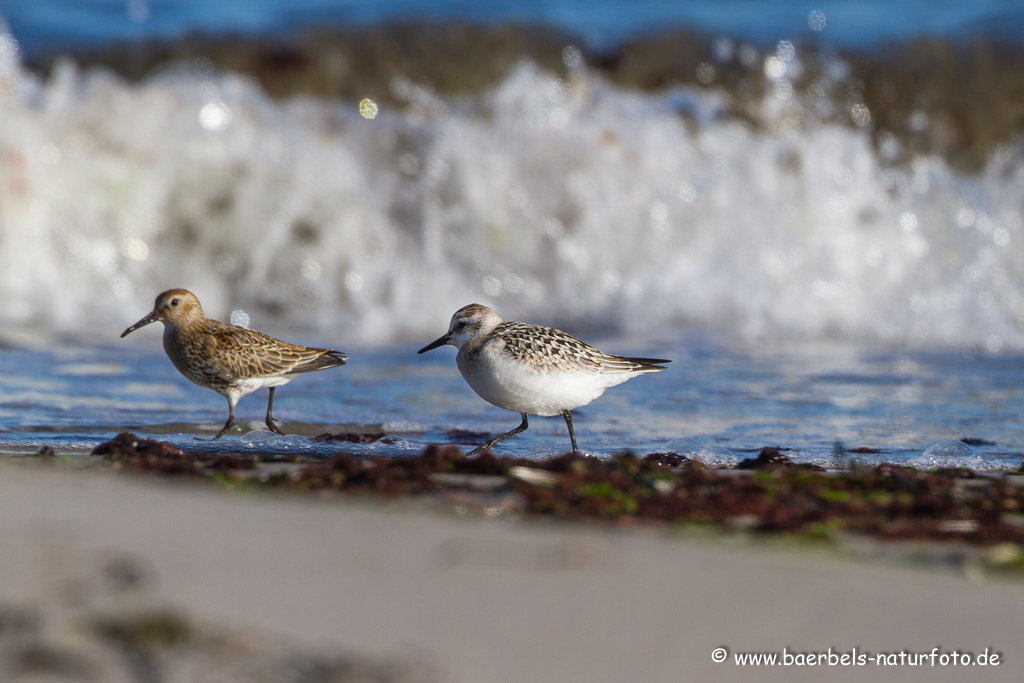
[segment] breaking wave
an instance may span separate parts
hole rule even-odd
[[[572,327],[597,325],[642,332],[700,326],[743,340],[829,337],[908,346],[968,346],[993,351],[1024,346],[1023,154],[1020,147],[1001,145],[977,174],[953,170],[938,156],[921,155],[897,164],[898,140],[876,145],[862,120],[871,112],[853,109],[854,126],[834,121],[826,85],[813,101],[788,85],[800,62],[794,55],[765,55],[764,67],[772,85],[756,122],[728,115],[728,90],[675,86],[655,93],[614,85],[565,54],[571,70],[563,79],[524,60],[499,84],[474,94],[444,97],[402,79],[390,85],[398,105],[300,97],[274,101],[248,76],[215,70],[203,61],[166,68],[138,83],[64,60],[44,79],[22,67],[17,51],[0,47],[0,324],[60,331],[119,330],[148,310],[157,292],[176,285],[195,290],[212,317],[247,308],[257,327],[295,325],[334,333],[351,342],[386,342],[437,333],[455,309],[473,300],[494,305],[504,316]]]

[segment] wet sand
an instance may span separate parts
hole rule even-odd
[[[461,518],[416,504],[233,493],[174,482],[101,471],[73,472],[35,463],[0,463],[0,672],[13,670],[16,614],[35,624],[36,651],[52,652],[51,659],[21,655],[16,665],[46,676],[38,680],[199,680],[194,671],[217,672],[226,680],[315,680],[280,674],[290,667],[336,667],[326,680],[501,682],[505,681],[856,680],[1018,680],[1021,663],[1014,646],[1024,625],[1024,586],[1014,582],[873,564],[771,547],[731,547],[728,541],[687,539],[654,529],[612,530],[602,526],[507,519]],[[711,651],[721,645],[732,651],[866,651],[996,650],[1004,659],[998,667],[805,667],[744,668],[712,662]],[[173,614],[209,637],[190,649],[166,634],[143,650],[149,658],[124,655],[131,649],[83,636],[82,625],[97,615]],[[258,676],[250,669],[258,659],[264,667]]]

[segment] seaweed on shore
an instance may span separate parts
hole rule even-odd
[[[143,439],[126,432],[117,435],[114,439],[100,444],[92,451],[92,455],[103,455],[115,468],[180,476],[199,477],[203,474],[198,465],[195,457],[168,443],[150,439]]]
[[[926,471],[890,464],[833,472],[791,462],[779,448],[766,448],[734,469],[711,469],[675,453],[654,453],[644,456],[626,452],[604,459],[569,454],[542,461],[499,457],[489,451],[470,459],[453,445],[430,445],[420,456],[400,458],[366,457],[342,453],[332,458],[271,469],[261,467],[260,458],[189,453],[168,444],[124,433],[94,450],[120,468],[178,477],[202,478],[268,490],[395,497],[452,494],[474,488],[513,496],[522,513],[568,519],[609,521],[623,526],[638,523],[697,524],[775,534],[786,533],[826,538],[843,531],[884,539],[955,541],[975,545],[1013,544],[1024,547],[1024,486],[1016,484],[1016,475],[983,476],[964,468],[945,468]]]

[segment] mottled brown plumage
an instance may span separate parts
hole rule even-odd
[[[172,289],[162,293],[157,298],[152,312],[122,333],[123,337],[138,328],[157,321],[164,322],[164,349],[175,367],[188,379],[199,386],[211,389],[225,396],[229,404],[229,419],[214,439],[220,438],[234,423],[234,408],[241,397],[263,387],[271,388],[265,424],[274,432],[282,434],[271,415],[275,388],[286,383],[299,374],[343,365],[348,356],[334,350],[300,346],[281,341],[256,331],[206,318],[196,296],[185,289]]]

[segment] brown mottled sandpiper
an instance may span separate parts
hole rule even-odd
[[[488,449],[503,439],[528,429],[527,415],[552,416],[561,414],[567,425],[574,454],[578,452],[570,411],[601,396],[607,388],[621,383],[639,374],[660,371],[669,360],[625,357],[606,354],[559,330],[518,322],[504,322],[491,308],[471,303],[453,314],[448,333],[417,352],[421,353],[449,344],[458,348],[457,365],[465,380],[478,395],[497,407],[520,413],[522,421],[518,427],[490,440],[471,451],[468,455],[473,455]]]
[[[313,348],[286,343],[256,331],[206,318],[196,296],[185,289],[171,289],[160,294],[156,299],[153,311],[123,332],[121,338],[141,327],[160,320],[164,325],[163,345],[168,356],[176,368],[188,379],[199,386],[214,390],[227,398],[229,406],[229,419],[213,439],[218,439],[235,424],[235,405],[241,397],[264,387],[269,387],[270,391],[265,423],[276,434],[283,434],[273,419],[272,411],[275,388],[285,384],[299,374],[343,365],[348,356],[331,349]]]

